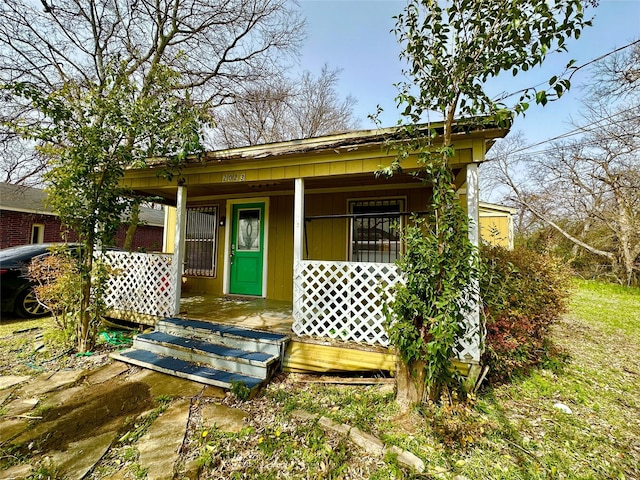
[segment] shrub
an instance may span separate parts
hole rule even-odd
[[[490,367],[489,379],[493,382],[505,381],[517,374],[524,373],[532,367],[539,364],[547,358],[551,346],[549,328],[566,309],[569,297],[569,269],[556,258],[520,247],[510,251],[500,247],[484,246],[480,250],[481,260],[480,286],[487,332],[483,363]]]
[[[82,304],[84,283],[82,278],[81,263],[81,252],[64,246],[52,248],[50,254],[34,258],[29,265],[28,277],[34,285],[34,292],[39,302],[50,310],[55,320],[57,327],[64,333],[66,344],[78,346],[82,335],[87,334],[86,344],[88,351],[95,345],[98,329],[103,315],[106,310],[104,298],[108,275],[112,272],[101,258],[95,258],[92,264],[91,278],[92,282],[90,296],[87,308],[90,313],[90,321],[85,329],[82,324]]]
[[[64,334],[64,342],[70,345],[74,345],[76,340],[76,328],[78,309],[82,293],[81,284],[77,261],[64,246],[54,250],[48,255],[34,258],[28,268],[28,278],[35,283],[34,292],[38,301],[50,310],[57,326]]]

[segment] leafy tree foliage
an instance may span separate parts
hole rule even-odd
[[[141,94],[142,87],[132,82],[120,64],[113,66],[103,83],[79,86],[71,81],[51,94],[44,93],[37,87],[20,82],[4,87],[16,95],[26,99],[40,114],[40,121],[32,125],[28,118],[12,125],[20,134],[39,143],[39,149],[51,167],[46,174],[48,201],[66,226],[71,227],[84,245],[80,274],[83,280],[78,337],[78,350],[85,351],[93,347],[95,327],[102,313],[100,293],[103,284],[92,280],[104,278],[94,266],[94,249],[109,242],[116,230],[121,216],[127,207],[118,186],[127,166],[143,163],[150,156],[168,156],[178,163],[188,154],[197,153],[200,149],[200,131],[205,120],[200,109],[196,108],[185,98],[175,95],[173,87],[180,78],[175,72],[158,65],[145,95]]]
[[[546,253],[539,253],[520,246],[511,251],[495,246],[482,246],[481,251],[481,267],[480,285],[483,301],[483,311],[486,321],[486,345],[482,362],[490,367],[489,378],[492,382],[506,381],[545,361],[550,355],[552,349],[550,328],[566,310],[569,297],[569,272],[562,260]]]
[[[406,131],[411,138],[424,133],[414,126],[435,111],[444,118],[441,136],[432,135],[427,142],[416,142],[401,150],[395,163],[384,172],[389,174],[401,168],[401,160],[418,146],[425,179],[432,186],[431,223],[423,242],[408,242],[406,256],[426,267],[415,272],[425,281],[412,280],[397,290],[398,298],[418,298],[431,303],[427,308],[404,308],[398,301],[390,305],[395,315],[394,326],[401,334],[392,334],[401,357],[407,361],[405,372],[412,379],[404,383],[413,386],[413,393],[399,394],[403,404],[424,400],[424,389],[432,397],[455,384],[447,373],[450,360],[454,355],[452,338],[461,330],[449,304],[463,305],[478,297],[471,279],[475,264],[473,248],[466,236],[467,229],[464,217],[459,211],[460,207],[452,190],[448,160],[452,154],[451,144],[454,126],[479,122],[478,115],[491,115],[490,121],[507,123],[511,115],[504,103],[490,98],[484,91],[485,82],[503,72],[517,75],[543,63],[549,53],[566,49],[566,40],[577,37],[589,22],[585,21],[580,0],[499,2],[470,0],[454,0],[445,3],[432,0],[410,0],[404,10],[397,18],[395,32],[403,47],[402,58],[407,62],[409,81],[402,85],[397,101],[410,125]],[[511,108],[517,113],[525,112],[531,101],[541,104],[561,96],[571,85],[566,78],[552,77],[546,90],[525,89]],[[430,266],[432,257],[443,259],[435,271]],[[423,347],[437,342],[437,356]]]
[[[512,106],[487,96],[483,87],[489,79],[507,71],[515,76],[542,64],[549,54],[555,51],[565,51],[567,39],[579,37],[584,27],[591,24],[584,17],[581,2],[577,0],[507,2],[456,0],[445,3],[429,0],[413,0],[397,18],[396,34],[404,47],[402,55],[410,64],[408,72],[413,81],[405,83],[397,100],[404,106],[404,115],[413,122],[419,122],[429,110],[443,114],[446,124],[452,125],[455,117],[465,118],[483,114],[498,114],[508,107],[521,114],[528,108],[530,100],[543,104],[559,97],[571,86],[569,80],[556,76],[551,78],[547,89],[526,88]],[[444,142],[446,146],[450,138],[445,130]]]
[[[398,390],[399,403],[405,406],[428,398],[437,399],[451,388],[458,391],[462,379],[458,372],[450,367],[451,359],[455,357],[455,347],[459,338],[465,335],[465,318],[472,311],[473,278],[477,276],[474,245],[469,241],[466,214],[456,200],[452,177],[448,169],[437,163],[440,158],[428,152],[422,152],[419,159],[425,166],[425,183],[433,184],[431,212],[427,217],[414,218],[401,234],[405,245],[405,253],[398,262],[404,281],[395,287],[390,305],[392,313],[387,329],[391,343],[396,346],[406,368],[401,365],[398,372],[411,375],[415,382],[406,382],[404,391]]]

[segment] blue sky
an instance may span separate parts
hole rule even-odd
[[[301,53],[300,70],[309,70],[317,74],[325,62],[332,68],[341,68],[339,91],[342,96],[349,94],[357,99],[356,114],[361,120],[361,128],[375,128],[366,115],[374,113],[379,103],[384,109],[381,119],[383,126],[394,126],[398,118],[394,100],[396,90],[393,85],[402,80],[400,63],[398,57],[400,49],[391,30],[395,24],[392,16],[400,12],[405,4],[404,0],[300,0],[300,6],[307,19],[307,38]],[[579,65],[640,37],[640,0],[600,0],[599,7],[586,9],[587,16],[594,16],[593,27],[587,28],[579,40],[569,42],[567,54],[551,56],[544,66],[515,79],[508,72],[491,85],[491,93],[510,92],[548,80],[552,75],[559,74],[570,59],[575,59]],[[587,72],[580,72],[574,76],[572,90],[559,100],[542,107],[532,105],[524,118],[517,118],[511,131],[522,130],[529,143],[539,142],[573,129],[570,123],[572,116],[577,122],[581,92],[578,87],[588,79]]]

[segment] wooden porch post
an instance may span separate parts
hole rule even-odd
[[[467,165],[467,178],[466,176],[467,186],[466,190],[467,196],[467,206],[469,221],[469,238],[475,247],[479,245],[479,205],[478,166],[475,162]]]
[[[303,256],[304,221],[304,178],[296,178],[294,182],[294,224],[293,253],[294,269],[295,271],[296,264],[302,260]]]
[[[467,209],[469,220],[469,231],[468,233],[470,241],[477,247],[479,246],[479,196],[478,163],[469,163],[466,168],[466,189]],[[474,362],[480,362],[482,337],[483,333],[480,326],[480,311],[479,282],[478,278],[473,278],[471,288],[472,293],[471,308],[467,319],[469,330],[474,333],[471,339],[473,343],[470,349],[470,353]],[[478,153],[474,147],[474,160],[481,160],[475,158]],[[480,154],[483,155],[484,151]]]
[[[187,191],[186,186],[178,186],[177,194],[176,215],[176,221],[174,235],[174,245],[173,264],[175,284],[175,294],[173,308],[173,314],[176,315],[180,312],[180,300],[181,296],[182,274],[184,258],[186,223],[186,213]]]
[[[303,258],[304,224],[304,178],[296,178],[294,182],[293,242],[293,297],[292,301],[293,305],[292,311],[293,321],[292,329],[296,334],[300,334],[301,308],[301,304],[304,299],[303,282],[302,275],[301,262]]]

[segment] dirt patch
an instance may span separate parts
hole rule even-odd
[[[141,382],[119,382],[116,380],[88,388],[65,404],[45,411],[43,417],[27,435],[19,438],[18,442],[23,444],[25,448],[33,447],[32,442],[37,446],[37,450],[44,452],[52,450],[66,450],[70,442],[76,442],[108,432],[119,430],[128,418],[135,417],[144,412],[155,407],[155,403],[151,395],[149,386]]]

